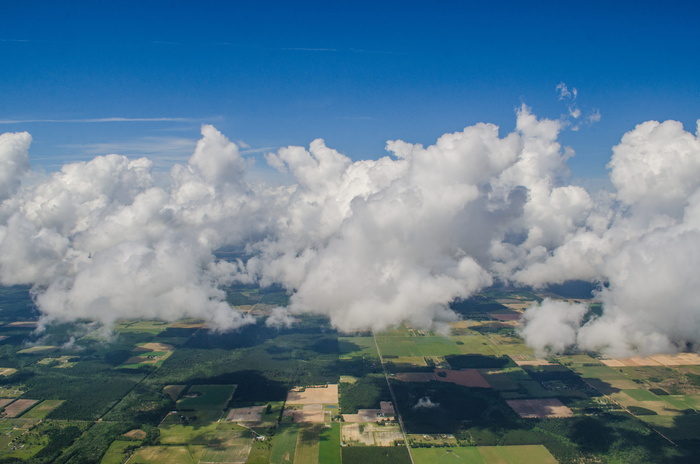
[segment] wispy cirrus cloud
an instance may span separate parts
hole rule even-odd
[[[338,50],[339,49],[329,48],[316,48],[290,47],[288,48],[283,48],[280,50],[289,51],[299,51],[320,52],[337,52]]]
[[[108,154],[119,154],[131,157],[138,156],[148,156],[157,167],[168,167],[175,162],[184,162],[191,154],[198,140],[181,137],[142,137],[122,142],[102,143],[69,144],[62,147],[75,149],[77,155],[87,158]]]
[[[91,118],[69,119],[0,119],[0,124],[38,123],[99,123],[122,122],[193,122],[198,120],[191,118],[174,118],[170,117],[148,118],[136,118],[114,117],[107,117],[103,118]]]

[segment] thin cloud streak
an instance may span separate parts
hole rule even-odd
[[[14,124],[37,123],[99,123],[122,122],[193,122],[198,120],[190,118],[172,118],[168,117],[154,118],[135,118],[113,117],[107,117],[105,118],[66,119],[34,119],[0,120],[0,124]]]

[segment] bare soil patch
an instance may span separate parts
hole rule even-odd
[[[646,357],[638,357],[601,360],[602,363],[610,367],[626,367],[649,366],[672,366],[695,365],[700,365],[700,356],[696,353],[676,353],[678,354],[657,355]]]
[[[11,403],[11,402],[15,400],[12,398],[4,398],[0,399],[0,408],[2,408]]]
[[[37,321],[16,321],[14,322],[8,323],[6,327],[18,327],[29,328],[33,328],[37,326]]]
[[[6,406],[1,416],[12,418],[17,417],[34,405],[39,402],[38,400],[28,399],[19,399]]]
[[[304,391],[295,391],[293,390],[288,393],[287,400],[287,404],[300,404],[304,405],[319,404],[338,404],[338,384],[328,384],[330,385],[319,387],[307,387],[302,390]]]
[[[358,423],[343,423],[341,431],[341,436],[344,443],[356,443],[370,446],[374,446],[374,437],[370,428]]]
[[[556,365],[544,359],[540,358],[534,358],[521,355],[510,355],[509,357],[519,366],[545,366]]]
[[[561,401],[555,398],[546,398],[544,399],[536,399],[508,400],[506,401],[511,408],[523,418],[560,418],[573,417],[573,412],[567,407],[561,403]]]
[[[146,438],[147,434],[144,430],[140,429],[134,429],[130,431],[123,434],[123,436],[130,438],[132,438],[138,440],[142,440]]]
[[[227,421],[240,422],[260,422],[262,418],[262,415],[265,410],[266,406],[252,406],[254,407],[237,408],[231,409],[228,413],[226,419]]]
[[[395,373],[395,379],[400,381],[407,382],[428,382],[436,380],[434,373],[424,372],[411,372],[407,373]]]
[[[403,441],[403,436],[400,431],[394,431],[390,432],[386,431],[375,431],[374,436],[376,446],[394,446],[395,441]]]
[[[325,413],[323,409],[323,404],[305,404],[302,409],[292,410],[293,421],[299,423],[325,423]]]
[[[379,414],[383,413],[381,409],[359,409],[357,414],[342,414],[343,418],[346,423],[362,423],[373,422],[377,421]]]
[[[57,346],[41,345],[37,345],[19,351],[16,353],[23,354],[30,354],[35,353],[46,352],[46,353],[55,351],[59,349]]]
[[[170,396],[173,401],[176,401],[187,386],[188,385],[168,385],[163,388],[163,392],[166,394]]]
[[[173,346],[165,343],[149,342],[151,343],[146,343],[140,346],[138,346],[131,351],[136,352],[148,352],[152,351],[156,352],[171,351],[175,350]]]
[[[435,369],[435,378],[439,381],[452,383],[463,386],[470,387],[492,388],[491,386],[484,378],[477,369],[452,370],[442,369]],[[444,376],[440,374],[444,372]]]

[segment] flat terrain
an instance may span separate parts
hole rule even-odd
[[[319,387],[307,387],[302,391],[290,391],[287,396],[287,404],[293,404],[307,405],[314,404],[338,404],[338,384],[328,384],[330,385]]]
[[[241,286],[224,289],[230,302],[241,302],[258,322],[228,333],[211,332],[201,320],[173,322],[136,320],[117,321],[110,337],[90,323],[48,325],[42,334],[35,334],[36,318],[27,287],[0,289],[0,295],[14,299],[0,314],[0,404],[6,415],[0,418],[0,458],[35,464],[79,462],[138,463],[373,464],[415,463],[560,464],[695,462],[700,454],[700,367],[696,353],[617,360],[601,359],[594,353],[576,353],[539,359],[518,335],[516,319],[541,295],[528,291],[492,289],[453,305],[462,319],[450,325],[447,333],[437,333],[423,327],[398,326],[381,333],[338,334],[322,316],[301,315],[291,328],[270,328],[264,322],[271,308],[288,300],[284,290]],[[401,413],[403,428],[393,418]]]

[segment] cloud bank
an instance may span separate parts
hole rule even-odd
[[[601,283],[602,317],[584,318],[588,307],[547,300],[527,311],[522,334],[538,351],[563,351],[572,346],[615,353],[671,351],[700,343],[699,291],[693,281],[700,268],[700,141],[675,121],[642,123],[623,137],[608,166],[615,192],[592,195],[583,188],[568,184],[567,160],[574,153],[556,140],[567,122],[537,118],[525,105],[517,113],[516,130],[500,135],[498,126],[481,123],[441,137],[428,147],[398,140],[387,142],[388,157],[355,162],[316,139],[307,147],[287,147],[265,156],[268,163],[290,179],[286,186],[271,186],[248,180],[249,164],[235,143],[207,124],[188,163],[173,166],[167,187],[155,182],[150,160],[108,155],[69,165],[42,180],[22,183],[31,172],[27,155],[31,138],[25,133],[0,135],[0,280],[4,285],[29,284],[45,321],[91,319],[108,326],[118,318],[149,317],[172,320],[184,317],[202,317],[224,331],[254,322],[226,304],[221,286],[237,281],[282,285],[291,295],[289,308],[276,310],[274,324],[287,325],[299,313],[323,314],[341,331],[380,330],[402,322],[439,329],[456,318],[448,303],[467,297],[497,281],[538,287],[576,278]],[[244,246],[253,258],[236,262],[216,261],[213,252],[223,246]],[[575,98],[575,89],[559,88],[562,98]]]

